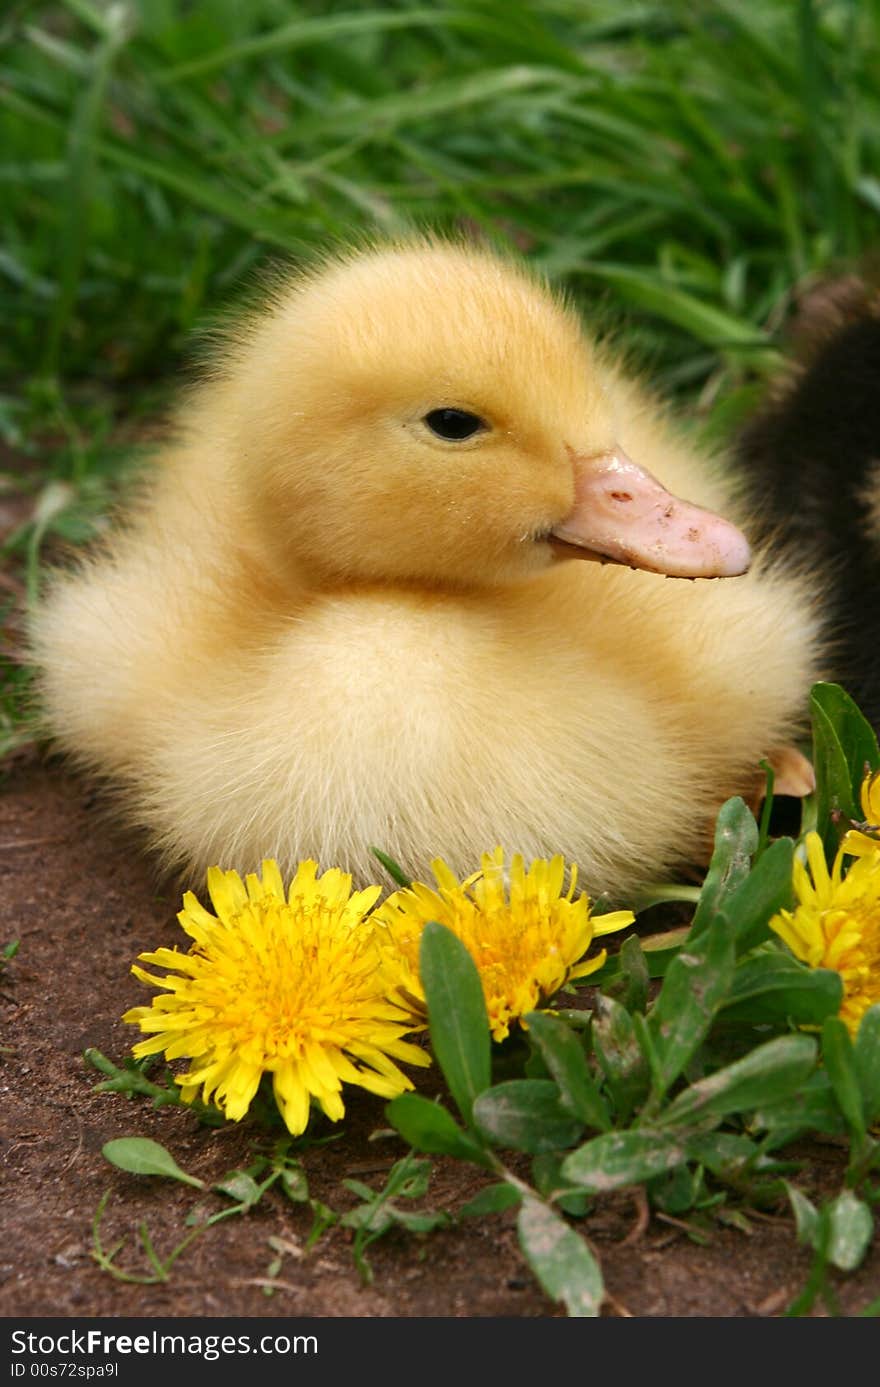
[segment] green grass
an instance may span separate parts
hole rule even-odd
[[[516,245],[590,309],[620,319],[635,351],[665,386],[724,394],[772,365],[774,338],[794,284],[864,250],[877,235],[880,13],[876,0],[767,0],[759,6],[712,0],[621,5],[612,0],[456,0],[446,4],[205,0],[18,2],[0,24],[0,175],[7,233],[0,257],[0,298],[6,329],[0,352],[0,375],[10,392],[32,380],[59,381],[64,392],[87,380],[132,389],[175,368],[191,331],[271,256],[301,258],[354,231],[475,225],[491,238]]]
[[[251,287],[267,261],[302,261],[349,237],[424,228],[471,231],[520,251],[570,292],[597,326],[614,329],[639,367],[709,433],[724,438],[749,409],[780,357],[783,327],[798,285],[854,262],[876,242],[880,196],[880,0],[766,0],[759,6],[707,0],[621,5],[614,0],[455,0],[429,5],[410,0],[248,0],[8,0],[0,19],[0,183],[4,228],[0,249],[0,443],[13,451],[0,456],[0,491],[30,495],[34,510],[0,537],[1,624],[9,648],[18,646],[18,609],[37,591],[46,554],[95,533],[131,467],[130,443],[179,377],[197,331]],[[26,737],[27,674],[5,663],[0,678],[0,755]]]

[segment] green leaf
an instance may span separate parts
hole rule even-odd
[[[686,1160],[686,1151],[672,1133],[642,1129],[624,1132],[606,1133],[594,1138],[566,1156],[561,1167],[566,1180],[591,1193],[602,1193],[625,1186],[639,1184],[674,1168]]]
[[[861,1094],[865,1119],[868,1124],[874,1123],[880,1114],[880,1002],[865,1010],[854,1043],[854,1056]]]
[[[417,1159],[410,1153],[394,1164],[382,1189],[374,1190],[359,1180],[343,1179],[343,1186],[363,1201],[341,1217],[340,1224],[356,1229],[355,1259],[360,1266],[363,1255],[370,1243],[396,1225],[420,1234],[451,1223],[448,1213],[431,1211],[407,1212],[392,1201],[397,1196],[416,1200],[426,1195],[431,1173],[431,1162]]]
[[[816,797],[816,829],[821,837],[826,855],[830,860],[835,856],[843,833],[848,826],[848,821],[858,817],[852,793],[850,772],[846,757],[832,724],[821,707],[812,707],[813,739],[813,759],[817,782]]]
[[[852,819],[861,820],[859,792],[866,768],[877,769],[880,764],[877,737],[850,696],[838,684],[816,683],[811,692],[810,703],[813,728],[813,759],[817,782],[816,798],[817,826],[829,859],[835,855],[841,837]]]
[[[837,1014],[842,999],[843,987],[840,974],[834,970],[809,967],[782,950],[764,951],[742,962],[736,969],[730,991],[720,1013],[721,1020],[766,1023],[789,1021],[798,1025],[818,1025],[828,1016]]]
[[[457,1211],[460,1218],[477,1217],[502,1212],[519,1204],[523,1193],[507,1181],[501,1181],[487,1186]]]
[[[370,850],[400,888],[411,888],[412,882],[397,862],[387,854],[375,846],[371,846]]]
[[[556,1084],[548,1080],[534,1079],[514,1079],[496,1085],[479,1096],[474,1104],[473,1117],[479,1130],[497,1144],[533,1154],[570,1147],[582,1134],[583,1124],[562,1106]]]
[[[703,1041],[718,1011],[725,1001],[732,982],[734,969],[734,947],[732,934],[722,915],[716,914],[710,924],[693,940],[689,937],[667,971],[660,994],[647,1015],[646,1029],[654,1051],[652,1099],[656,1104],[680,1074]]]
[[[779,910],[790,907],[793,898],[792,869],[795,846],[790,838],[780,838],[772,843],[764,852],[753,869],[726,898],[721,909],[722,916],[734,936],[737,955],[744,954],[773,935],[768,927],[769,921]]]
[[[213,1186],[215,1190],[226,1195],[231,1199],[246,1207],[252,1207],[259,1199],[264,1189],[245,1171],[234,1171],[220,1182]]]
[[[625,1007],[601,993],[597,999],[592,1031],[594,1052],[603,1071],[613,1100],[618,1121],[625,1122],[648,1093],[649,1077],[645,1059],[636,1037],[632,1018]]]
[[[567,1183],[562,1174],[562,1162],[564,1153],[558,1151],[541,1153],[532,1158],[532,1181],[534,1186],[545,1200],[563,1212],[577,1218],[583,1218],[593,1204],[592,1196],[579,1191],[573,1192],[566,1190]]]
[[[432,1171],[431,1161],[417,1159],[411,1152],[393,1164],[384,1188],[380,1193],[380,1197],[390,1197],[399,1195],[408,1198],[419,1198],[427,1193]]]
[[[288,1199],[295,1203],[306,1203],[309,1198],[309,1191],[308,1182],[305,1170],[299,1165],[285,1165],[281,1171],[280,1178],[281,1186]]]
[[[175,1082],[170,1070],[165,1070],[166,1078],[164,1082],[154,1083],[148,1077],[156,1057],[151,1056],[139,1061],[129,1057],[120,1068],[94,1047],[89,1047],[83,1053],[83,1059],[109,1078],[95,1086],[95,1092],[121,1092],[129,1095],[138,1094],[150,1097],[157,1108],[164,1105],[182,1105],[181,1088]],[[223,1125],[227,1119],[218,1110],[205,1106],[198,1098],[188,1108],[197,1112],[200,1121],[210,1122],[214,1125]]]
[[[785,1186],[795,1216],[797,1237],[802,1244],[818,1249],[822,1229],[820,1213],[808,1197],[792,1184],[785,1182]]]
[[[629,1009],[629,1005],[625,999],[627,984],[623,982],[625,975],[620,963],[620,954],[611,955],[604,965],[589,977],[590,985],[600,986],[606,994]],[[679,951],[680,944],[672,944],[668,946],[652,946],[650,936],[639,941],[649,979],[664,977],[670,963]],[[683,940],[688,931],[684,928],[681,932]],[[557,1014],[562,1014],[556,1007]]]
[[[431,1154],[445,1154],[482,1165],[488,1164],[491,1158],[483,1147],[459,1127],[449,1112],[443,1107],[417,1094],[405,1093],[392,1100],[385,1109],[389,1121],[407,1142],[417,1150]]]
[[[704,931],[732,893],[748,875],[751,859],[758,844],[758,828],[753,815],[741,798],[735,797],[726,801],[719,812],[716,823],[714,850],[688,937],[688,945]]]
[[[872,1240],[874,1228],[874,1220],[870,1207],[850,1190],[845,1190],[830,1204],[829,1211],[830,1234],[827,1249],[828,1259],[842,1271],[851,1271],[860,1265]]]
[[[860,790],[866,767],[872,772],[880,767],[880,749],[876,733],[849,694],[837,684],[820,682],[814,685],[811,691],[811,709],[820,708],[834,729],[836,737],[845,754],[850,772],[850,785],[854,801],[858,803]]]
[[[647,1006],[650,974],[648,961],[638,935],[630,935],[624,940],[616,957],[619,971],[605,991],[617,1000],[631,1012],[644,1012]]]
[[[553,1013],[574,1030],[589,1031],[591,1027],[593,1012],[587,1009],[563,1008],[556,1006]]]
[[[755,1161],[759,1153],[758,1146],[747,1137],[733,1133],[713,1131],[688,1137],[686,1147],[688,1159],[697,1162],[714,1174],[724,1179],[740,1173],[749,1164]]]
[[[570,1317],[598,1317],[604,1296],[604,1288],[599,1265],[583,1239],[543,1203],[530,1197],[525,1197],[518,1219],[519,1241],[523,1254],[543,1289],[551,1299],[564,1304]]]
[[[525,1017],[530,1036],[537,1045],[548,1071],[558,1088],[561,1106],[585,1125],[602,1131],[609,1130],[612,1125],[608,1111],[590,1071],[582,1043],[570,1027],[560,1020],[540,1012],[531,1012]]]
[[[856,1136],[864,1137],[866,1129],[865,1118],[860,1085],[852,1041],[845,1023],[838,1016],[830,1016],[823,1022],[821,1043],[823,1061],[836,1099],[850,1132]]]
[[[424,927],[420,949],[420,975],[426,996],[432,1049],[466,1125],[471,1126],[473,1103],[477,1096],[490,1086],[491,1078],[490,1035],[482,985],[477,968],[466,947],[449,928],[431,920]]]
[[[339,1221],[342,1227],[365,1230],[379,1237],[397,1223],[396,1210],[392,1207],[377,1200],[366,1201],[347,1211],[342,1215]]]
[[[648,1188],[649,1198],[652,1206],[672,1215],[682,1215],[693,1209],[699,1200],[706,1197],[703,1173],[698,1164],[691,1170],[683,1163],[649,1181]]]
[[[821,1132],[832,1135],[845,1132],[845,1125],[827,1075],[823,1069],[812,1074],[799,1089],[756,1109],[752,1118],[755,1129],[770,1134],[774,1145],[779,1145],[805,1132]]]
[[[184,1172],[163,1145],[151,1139],[139,1137],[125,1137],[109,1141],[102,1147],[102,1154],[110,1163],[127,1172],[139,1175],[158,1176],[175,1179],[197,1188],[206,1188],[203,1181]]]
[[[419,1234],[432,1232],[440,1228],[448,1227],[452,1221],[450,1214],[446,1211],[409,1211],[400,1209],[395,1206],[389,1206],[395,1223],[404,1228],[409,1232]]]
[[[719,1070],[685,1089],[656,1119],[665,1126],[685,1125],[709,1117],[720,1118],[733,1113],[748,1113],[760,1104],[769,1104],[787,1097],[808,1078],[816,1064],[817,1048],[815,1040],[807,1035],[786,1035],[760,1045],[739,1060]]]
[[[638,1043],[650,1072],[652,1090],[652,1094],[656,1095],[664,1089],[663,1070],[660,1057],[654,1042],[654,1035],[645,1016],[640,1013],[634,1013],[632,1017],[633,1028]]]

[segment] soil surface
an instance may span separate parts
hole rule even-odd
[[[223,1200],[169,1180],[128,1175],[108,1164],[101,1152],[107,1140],[130,1134],[161,1140],[185,1170],[210,1184],[251,1160],[259,1131],[246,1123],[207,1128],[188,1110],[94,1090],[101,1077],[82,1057],[90,1046],[122,1065],[136,1036],[120,1015],[148,995],[129,970],[139,951],[179,942],[178,888],[158,882],[152,865],[108,820],[90,790],[60,767],[28,750],[13,757],[0,790],[0,945],[19,938],[21,949],[0,977],[0,1068],[3,1195],[0,1216],[0,1316],[547,1317],[565,1313],[544,1295],[518,1253],[514,1213],[463,1220],[422,1237],[394,1229],[368,1250],[374,1279],[366,1285],[354,1264],[352,1232],[336,1223],[307,1250],[311,1213],[273,1188],[247,1216],[226,1218],[197,1237],[172,1267],[168,1281],[150,1285],[116,1279],[93,1256],[93,1222],[99,1201],[108,1196],[99,1232],[105,1249],[125,1239],[116,1261],[129,1276],[149,1276],[151,1269],[136,1236],[141,1223],[163,1257],[186,1235],[189,1212],[213,1213]],[[678,1223],[655,1216],[645,1223],[635,1190],[602,1202],[580,1226],[601,1260],[608,1293],[604,1314],[652,1317],[769,1317],[781,1315],[807,1279],[811,1256],[798,1246],[789,1214],[748,1218],[748,1231],[714,1223],[701,1246]],[[359,1202],[341,1181],[354,1177],[378,1190],[406,1146],[393,1134],[383,1134],[382,1104],[369,1095],[349,1090],[345,1122],[321,1130],[334,1139],[303,1150],[311,1194],[340,1213]],[[454,1214],[485,1182],[480,1173],[438,1157],[424,1206]],[[880,1293],[880,1238],[857,1273],[834,1278],[843,1315],[854,1315]],[[815,1193],[839,1188],[842,1154],[835,1146],[808,1144],[796,1152],[804,1163],[798,1182]],[[421,1091],[432,1096],[442,1087],[435,1071],[418,1078]]]

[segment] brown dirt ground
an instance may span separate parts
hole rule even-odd
[[[181,1108],[153,1109],[147,1101],[93,1091],[100,1076],[82,1060],[91,1045],[121,1064],[134,1034],[119,1017],[146,994],[128,970],[138,951],[176,942],[178,890],[158,885],[151,864],[111,826],[89,790],[59,767],[27,751],[10,762],[0,793],[0,945],[20,938],[20,951],[0,982],[3,1204],[0,1220],[0,1316],[547,1317],[564,1313],[541,1292],[519,1255],[512,1213],[464,1221],[422,1239],[396,1231],[372,1245],[373,1283],[363,1284],[354,1265],[350,1233],[336,1225],[303,1256],[311,1216],[273,1190],[248,1217],[224,1220],[194,1241],[164,1284],[145,1286],[118,1282],[91,1257],[93,1214],[105,1190],[110,1192],[102,1230],[106,1246],[127,1238],[119,1262],[132,1272],[146,1269],[133,1237],[143,1221],[162,1252],[180,1240],[189,1210],[218,1206],[184,1185],[127,1175],[107,1164],[100,1152],[106,1140],[123,1135],[152,1136],[170,1148],[183,1168],[211,1183],[248,1159],[255,1133],[244,1124],[210,1130]],[[810,1256],[797,1245],[790,1217],[750,1218],[751,1233],[717,1225],[706,1246],[694,1243],[679,1226],[655,1217],[641,1230],[634,1194],[604,1201],[582,1226],[602,1261],[609,1298],[604,1314],[649,1317],[765,1317],[779,1315],[807,1277]],[[378,1188],[405,1146],[394,1136],[371,1142],[371,1133],[384,1126],[381,1103],[352,1090],[340,1139],[308,1148],[303,1156],[312,1193],[339,1211],[355,1202],[340,1182],[352,1174]],[[427,1203],[454,1213],[480,1187],[483,1177],[453,1162],[437,1159]],[[880,1292],[879,1238],[861,1269],[836,1281],[843,1314],[854,1315]],[[807,1145],[801,1181],[815,1191],[838,1186],[842,1154],[831,1145]],[[269,1238],[283,1238],[289,1247],[270,1296],[264,1286],[274,1253]],[[435,1072],[419,1082],[428,1095],[441,1088]]]

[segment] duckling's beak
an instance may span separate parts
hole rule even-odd
[[[621,449],[597,456],[572,455],[575,475],[575,505],[570,514],[550,531],[550,540],[558,557],[575,557],[614,562],[674,577],[701,578],[733,576],[745,573],[752,561],[748,541],[737,527],[712,512],[673,496],[649,473],[633,462]]]

